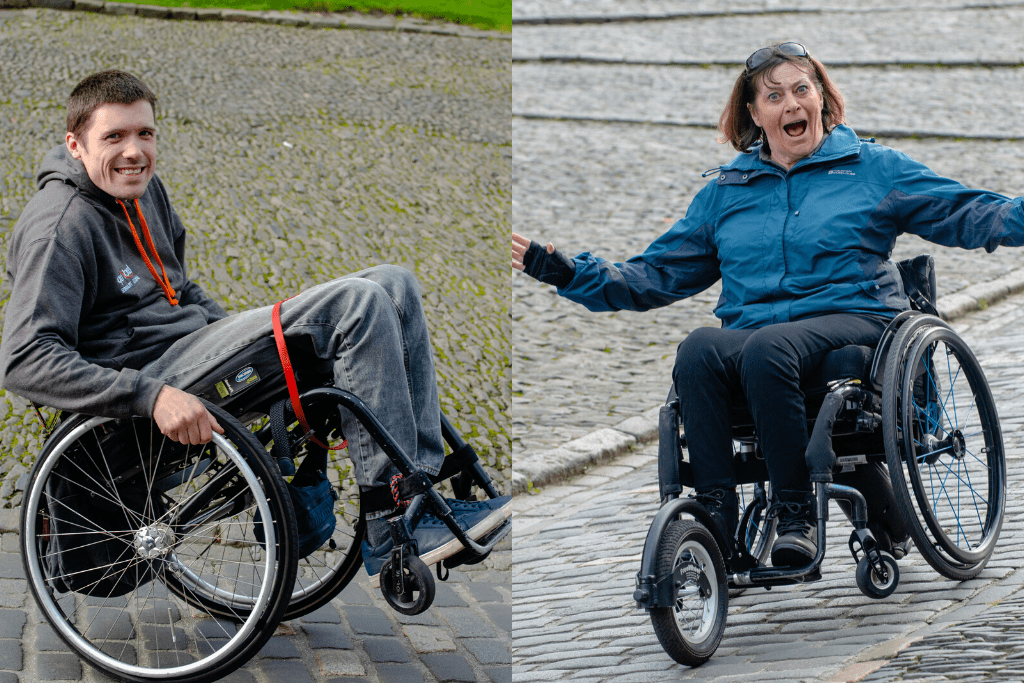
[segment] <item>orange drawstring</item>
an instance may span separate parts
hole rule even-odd
[[[133,201],[138,214],[144,235],[149,246],[152,250],[155,258],[161,269],[162,278],[158,275],[141,241],[124,203],[119,198],[117,202],[122,206],[132,234],[137,247],[147,267],[164,292],[171,305],[177,305],[178,301],[174,295],[174,291],[169,282],[164,266],[150,234],[147,223],[137,198]]]

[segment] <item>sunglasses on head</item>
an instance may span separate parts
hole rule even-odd
[[[786,42],[776,46],[761,48],[750,55],[745,62],[747,71],[756,69],[767,61],[774,53],[779,52],[792,56],[809,57],[809,54],[804,46],[795,42]]]

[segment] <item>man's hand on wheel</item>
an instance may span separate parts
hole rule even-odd
[[[180,443],[196,445],[207,443],[213,438],[213,432],[223,434],[224,430],[200,400],[192,395],[164,384],[154,404],[153,417],[161,432],[169,438]]]

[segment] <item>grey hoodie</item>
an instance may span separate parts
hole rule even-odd
[[[139,202],[155,245],[180,304],[172,306],[140,256],[121,205],[93,184],[81,162],[72,158],[62,144],[45,156],[37,176],[39,192],[30,200],[15,227],[7,261],[7,279],[12,292],[6,307],[0,351],[0,380],[4,388],[40,404],[71,411],[111,417],[150,416],[162,382],[138,371],[159,357],[175,340],[226,316],[226,312],[187,277],[185,262],[185,228],[172,207],[162,182],[154,175]],[[141,237],[141,223],[132,202],[124,202]]]

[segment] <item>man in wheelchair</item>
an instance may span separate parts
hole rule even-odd
[[[181,388],[196,386],[227,357],[273,335],[271,307],[230,315],[187,276],[185,259],[186,231],[155,172],[157,154],[156,97],[140,79],[121,71],[104,71],[85,78],[73,90],[68,101],[66,142],[47,153],[38,174],[38,192],[27,205],[15,229],[6,264],[11,287],[0,348],[0,371],[4,388],[40,404],[74,412],[114,418],[151,417],[165,436],[184,444],[203,444],[224,430],[202,402]],[[334,386],[359,396],[418,468],[437,475],[445,453],[435,373],[418,284],[408,271],[394,266],[379,266],[312,287],[280,306],[280,325],[289,344],[309,349],[315,362],[326,365]],[[374,577],[388,557],[392,543],[387,520],[399,513],[391,488],[397,469],[364,427],[344,409],[340,415],[368,526],[363,552],[367,572]],[[482,501],[451,501],[455,518],[470,539],[477,540],[506,520],[508,497]],[[454,555],[463,547],[445,524],[427,513],[414,532],[421,558],[429,565]]]

